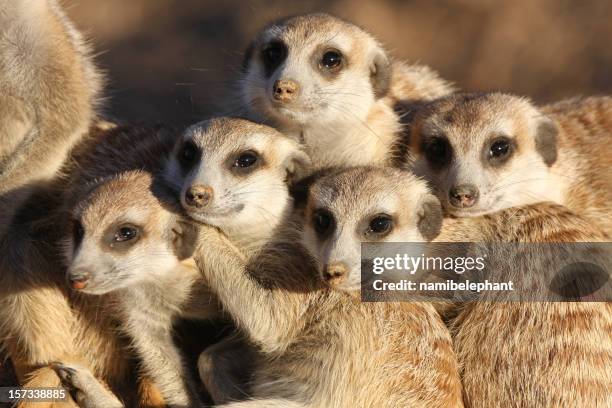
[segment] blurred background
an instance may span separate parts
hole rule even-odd
[[[98,63],[108,72],[108,113],[121,121],[192,123],[218,111],[237,74],[244,50],[256,32],[269,21],[288,15],[317,11],[327,11],[359,24],[379,38],[396,58],[429,65],[464,90],[504,90],[530,96],[540,103],[575,95],[612,93],[612,1],[532,0],[497,1],[487,0],[377,0],[246,1],[230,0],[63,0],[68,14],[90,38],[99,54]]]

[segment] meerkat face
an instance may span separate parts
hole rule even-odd
[[[456,216],[477,216],[520,205],[549,200],[555,187],[550,181],[550,168],[555,161],[557,153],[556,146],[557,128],[554,122],[542,114],[528,100],[508,95],[495,93],[457,95],[434,102],[416,115],[410,142],[415,173],[427,179],[440,199],[446,212]]]
[[[425,182],[407,172],[391,169],[365,167],[346,169],[323,177],[314,183],[310,189],[307,201],[303,240],[304,244],[318,262],[322,278],[332,286],[341,290],[350,291],[360,290],[361,285],[361,242],[423,242],[430,241],[438,235],[442,222],[442,212],[439,200],[428,191]]]
[[[227,232],[245,232],[253,229],[262,230],[275,227],[287,211],[289,199],[286,182],[300,167],[308,165],[308,157],[297,143],[271,128],[240,119],[219,118],[197,124],[190,128],[178,143],[166,169],[166,179],[180,195],[181,202],[188,215],[198,221],[218,227]]]
[[[195,247],[197,236],[195,227],[180,220],[178,216],[165,209],[150,191],[152,180],[149,174],[138,172],[130,172],[99,185],[91,192],[74,212],[72,232],[71,237],[67,239],[66,256],[68,263],[68,279],[73,289],[90,294],[102,294],[145,282],[155,280],[164,275],[175,272],[183,260],[189,258]]]
[[[319,124],[336,123],[344,118],[351,123],[365,118],[375,100],[385,95],[389,87],[390,63],[384,51],[374,38],[358,27],[326,14],[311,14],[288,19],[272,24],[261,32],[246,52],[243,66],[245,73],[241,83],[241,94],[244,104],[254,112],[271,121],[274,126],[282,128],[298,128],[315,123]]]

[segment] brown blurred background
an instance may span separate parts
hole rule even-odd
[[[395,0],[369,1],[353,0],[309,1],[111,0],[63,0],[68,12],[79,28],[87,33],[99,53],[98,62],[108,72],[108,113],[117,118],[129,121],[191,123],[218,111],[222,100],[230,89],[249,39],[267,22],[288,15],[316,11],[327,11],[362,25],[382,40],[395,57],[429,65],[465,90],[503,90],[528,95],[541,103],[575,95],[612,93],[612,1],[531,0],[499,1],[477,0]]]

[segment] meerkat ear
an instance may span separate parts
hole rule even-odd
[[[370,67],[370,77],[375,97],[378,99],[384,97],[389,91],[391,80],[391,63],[384,51],[380,49],[375,52],[375,54]]]
[[[282,164],[286,172],[287,177],[286,180],[290,182],[306,174],[311,163],[311,159],[300,144],[290,139],[286,138],[279,144],[281,148],[281,154],[283,155],[284,159]]]
[[[421,201],[421,206],[418,215],[418,221],[417,223],[418,229],[421,234],[427,241],[431,241],[439,235],[442,226],[443,218],[443,214],[440,202],[439,202],[438,198],[431,194],[427,194]]]
[[[177,218],[177,220],[173,222],[171,229],[172,243],[173,250],[178,259],[182,261],[183,260],[191,257],[195,251],[198,241],[198,226],[187,221]]]
[[[539,122],[537,126],[537,132],[535,138],[536,149],[543,159],[546,164],[550,167],[557,160],[557,139],[559,130],[555,122],[548,117],[543,117]]]

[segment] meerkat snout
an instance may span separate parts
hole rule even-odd
[[[334,262],[324,266],[322,274],[323,279],[333,286],[342,284],[346,279],[349,272],[349,268],[345,263],[341,262]]]
[[[68,280],[72,289],[79,290],[86,288],[91,275],[88,271],[81,269],[77,269],[73,270],[70,270],[68,276]]]
[[[475,185],[467,184],[463,184],[454,187],[450,189],[449,194],[449,200],[451,204],[455,207],[460,208],[468,208],[473,206],[477,203],[479,195],[478,189]]]
[[[283,103],[288,103],[293,101],[298,95],[300,88],[299,84],[296,81],[289,79],[276,80],[273,86],[273,98],[277,101]]]
[[[190,207],[201,208],[206,207],[211,201],[214,195],[214,190],[209,186],[198,185],[194,185],[188,188],[184,196],[185,205]]]

